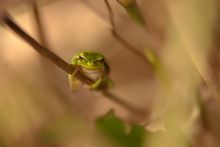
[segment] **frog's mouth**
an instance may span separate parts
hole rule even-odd
[[[100,77],[103,73],[104,68],[100,68],[90,69],[82,67],[81,66],[81,70],[83,74],[84,74],[91,79],[95,81],[100,78]]]
[[[103,67],[97,68],[93,68],[81,67],[81,70],[85,72],[98,72],[103,71]]]

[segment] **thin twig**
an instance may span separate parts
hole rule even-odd
[[[106,6],[109,14],[109,18],[112,29],[115,29],[114,14],[110,4],[108,0],[104,0]]]
[[[200,114],[201,122],[203,129],[208,130],[210,130],[210,126],[208,118],[206,111],[206,109],[203,101],[202,98],[201,93],[200,95],[199,91],[196,99],[200,110]]]
[[[49,77],[54,73],[55,69],[54,68],[56,67],[52,67],[50,62],[44,62],[44,60],[39,60],[41,61],[41,65],[43,68],[44,74],[43,78],[44,81],[52,92],[56,94],[59,101],[61,103],[65,106],[65,108],[71,111],[72,111],[73,105],[70,100],[71,100],[67,94],[58,86],[52,82],[54,80],[50,78],[47,77]],[[45,32],[44,21],[40,9],[38,1],[30,2],[33,13],[33,20],[35,23],[35,27],[36,33],[40,43],[48,48],[49,46],[47,39],[46,33]],[[40,55],[39,54],[39,58],[44,59],[40,57]],[[59,75],[55,75],[56,77]]]
[[[138,109],[129,103],[126,102],[119,98],[117,98],[119,97],[115,95],[107,90],[103,90],[102,93],[103,96],[107,97],[118,104],[131,111],[132,113],[137,114],[139,115],[137,116],[143,117],[141,118],[148,117],[149,113],[149,111],[141,110],[143,109]]]
[[[129,51],[137,56],[149,66],[151,66],[150,62],[148,61],[145,55],[138,51],[137,51],[136,47],[135,47],[132,45],[121,36],[119,35],[115,29],[112,29],[112,33],[115,38],[122,44],[124,45],[127,50],[129,50]]]
[[[44,44],[42,45],[47,46],[47,41],[45,31],[43,26],[42,19],[39,9],[37,2],[35,1],[34,3],[33,1],[33,5],[32,3],[34,17],[36,24],[37,27],[36,27],[38,34],[38,36],[40,40],[41,44]]]
[[[143,61],[148,64],[149,67],[150,64],[146,57],[145,56],[145,55],[138,51],[139,50],[127,41],[117,32],[116,27],[114,20],[114,14],[110,4],[108,0],[104,0],[106,6],[109,14],[109,19],[111,26],[112,35],[114,36],[116,40],[120,42],[123,46],[125,46],[126,49],[131,52],[137,56]]]
[[[3,17],[3,22],[12,30],[21,38],[25,41],[36,50],[39,54],[43,56],[52,62],[64,71],[68,73],[69,74],[71,74],[75,71],[76,67],[75,65],[69,64],[50,50],[47,48],[43,46],[35,40],[23,30],[16,24],[11,16],[8,15],[10,14],[5,14],[4,19]],[[140,116],[147,115],[144,110],[138,108],[127,102],[122,100],[122,99],[108,91],[106,88],[106,86],[103,86],[100,90],[103,96],[115,102],[121,106],[125,108],[131,112],[135,114]],[[95,82],[80,72],[80,71],[75,74],[76,78],[84,84],[89,85],[93,84]]]
[[[14,21],[10,16],[6,14],[3,19],[3,22],[18,35],[23,39],[37,51],[38,53],[47,58],[63,70],[70,74],[73,73],[73,72],[75,68],[72,67],[62,59],[60,57],[53,53],[47,48],[43,46],[36,41],[31,37],[17,25]]]

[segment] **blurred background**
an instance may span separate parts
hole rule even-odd
[[[95,92],[90,91],[82,85],[74,94],[69,87],[67,74],[45,58],[40,55],[14,33],[2,22],[0,30],[0,146],[5,147],[51,147],[74,147],[78,146],[87,147],[110,147],[125,146],[114,141],[111,137],[103,135],[95,127],[96,119],[106,114],[109,110],[113,109],[115,114],[125,125],[125,133],[128,124],[137,124],[149,134],[142,138],[143,142],[141,145],[128,145],[136,147],[157,147],[161,146],[174,147],[220,147],[220,129],[219,125],[220,121],[219,68],[219,0],[168,0],[137,0],[135,3],[144,21],[144,26],[137,23],[128,13],[129,9],[119,3],[124,1],[108,0],[114,13],[115,29],[126,42],[122,41],[113,35],[111,31],[112,27],[110,21],[108,9],[104,0],[10,0],[0,0],[0,19],[6,9],[13,17],[19,26],[37,40],[45,45],[67,62],[77,53],[84,50],[90,50],[102,53],[110,66],[110,76],[116,86],[110,91],[125,101],[130,103],[136,107],[145,110],[149,115],[141,117],[126,110],[119,104]],[[39,34],[39,26],[33,6],[37,4],[43,34]],[[146,61],[129,50],[129,45],[145,57]],[[126,138],[124,142],[129,142],[130,138]],[[125,3],[133,0],[124,0]]]

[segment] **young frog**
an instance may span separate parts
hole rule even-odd
[[[107,84],[108,87],[112,87],[113,83],[108,77],[109,69],[109,67],[105,61],[104,56],[101,54],[96,52],[88,51],[82,51],[74,56],[72,59],[71,64],[76,65],[76,70],[80,70],[81,74],[82,73],[89,78],[95,82],[91,85],[90,84],[90,89],[94,90],[98,90],[102,84]],[[74,91],[77,89],[77,84],[78,80],[75,77],[75,73],[77,72],[75,72],[71,75],[69,74],[68,76],[71,89]]]

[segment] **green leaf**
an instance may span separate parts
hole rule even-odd
[[[169,88],[169,81],[171,80],[169,80],[166,72],[162,64],[160,59],[156,53],[152,49],[146,48],[145,49],[145,56],[146,58],[149,62],[155,74],[160,81],[163,86],[167,88],[168,86]]]
[[[142,26],[145,26],[146,24],[143,16],[138,5],[137,4],[135,0],[117,0],[120,5],[125,8],[126,11],[133,21],[137,23]]]
[[[160,60],[157,56],[155,52],[147,48],[145,48],[145,55],[148,61],[149,61],[155,72],[158,72],[161,68],[161,64]]]
[[[99,131],[108,138],[110,138],[110,139],[121,147],[143,147],[144,141],[147,134],[147,133],[144,128],[144,127],[137,125],[131,125],[131,129],[129,133],[126,133],[126,125],[122,120],[115,116],[115,115],[112,109],[105,115],[101,117],[96,120],[96,126]]]

